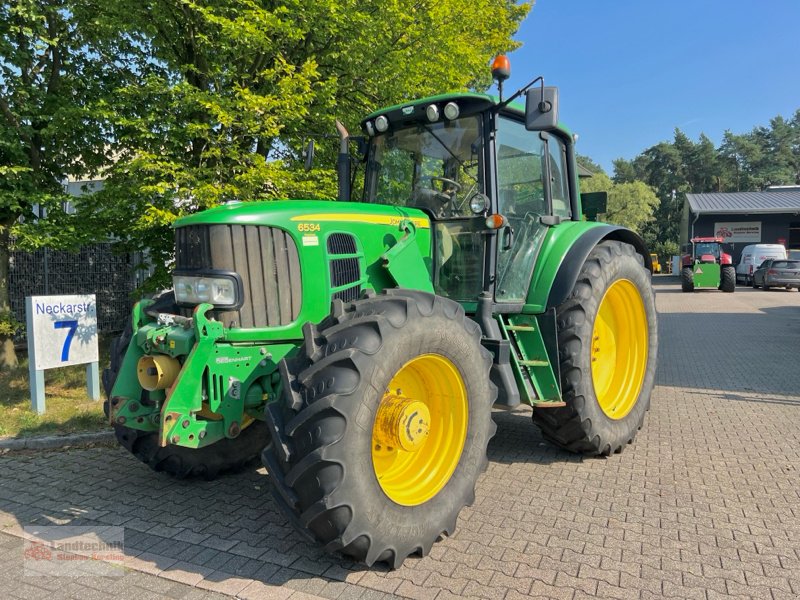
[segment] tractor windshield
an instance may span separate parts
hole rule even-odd
[[[435,218],[470,216],[469,199],[477,193],[484,191],[480,165],[482,157],[482,140],[479,116],[472,116],[449,121],[420,124],[377,136],[371,145],[367,163],[365,201],[386,204],[425,209]]]
[[[364,200],[368,202],[423,209],[433,217],[434,244],[433,283],[436,293],[460,301],[474,301],[483,287],[484,269],[485,222],[483,213],[475,214],[470,210],[470,200],[484,192],[482,123],[480,115],[430,123],[416,123],[406,128],[391,131],[373,138],[368,155]]]
[[[701,257],[704,255],[713,255],[717,259],[719,259],[720,253],[720,244],[713,242],[699,242],[695,244],[695,257]]]

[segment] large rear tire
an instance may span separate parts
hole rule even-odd
[[[648,272],[631,245],[609,240],[596,246],[586,259],[570,296],[557,310],[558,339],[562,392],[565,408],[534,408],[533,418],[546,439],[569,451],[593,455],[607,455],[621,451],[625,445],[631,443],[642,424],[650,403],[657,361],[657,321],[654,296]]]
[[[727,293],[734,293],[736,286],[736,281],[735,268],[731,266],[723,266],[721,272],[721,281],[719,289]]]
[[[398,289],[343,305],[337,302],[331,316],[318,326],[305,325],[305,341],[298,357],[281,363],[285,399],[268,405],[266,413],[273,441],[262,454],[279,503],[301,531],[330,551],[339,551],[370,566],[379,560],[397,568],[410,554],[426,555],[439,535],[453,533],[460,510],[473,502],[476,480],[487,464],[486,447],[496,428],[490,412],[497,393],[489,378],[492,356],[480,345],[480,330],[456,302],[427,293]]]
[[[210,480],[223,473],[240,470],[257,459],[269,438],[266,425],[263,421],[253,421],[235,438],[227,438],[205,447],[194,449],[177,446],[159,447],[158,433],[142,431],[114,423],[115,435],[119,443],[141,461],[157,472],[164,472],[176,478],[201,477]],[[121,336],[114,339],[111,346],[110,366],[102,372],[102,381],[106,395],[104,410],[108,417],[111,393],[132,337],[132,327],[129,321]],[[154,308],[162,312],[177,313],[173,292],[167,292],[156,299]],[[143,391],[141,401],[146,406],[150,401],[148,391]]]
[[[684,267],[681,271],[681,280],[682,292],[694,292],[694,283],[693,272],[692,268],[688,267]]]

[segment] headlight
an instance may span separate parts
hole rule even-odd
[[[180,304],[189,304],[210,303],[219,307],[236,307],[240,304],[239,283],[236,277],[230,276],[199,276],[173,275],[173,283],[176,302]]]
[[[477,215],[483,213],[487,209],[489,205],[489,201],[487,197],[480,193],[476,193],[471,197],[470,202],[470,208],[473,213]]]
[[[447,119],[452,121],[458,118],[460,111],[458,104],[454,102],[448,102],[444,108],[444,114]]]
[[[430,122],[434,122],[438,121],[439,117],[439,108],[434,104],[430,104],[426,109],[426,116]]]
[[[387,117],[383,115],[379,115],[375,120],[375,127],[378,132],[383,133],[387,131],[389,127],[389,122]]]

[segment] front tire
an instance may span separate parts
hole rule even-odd
[[[262,454],[278,501],[300,529],[330,551],[339,551],[370,566],[380,560],[396,568],[412,553],[426,555],[439,535],[453,533],[460,510],[473,502],[477,478],[487,464],[486,447],[496,428],[490,412],[497,393],[489,378],[491,355],[480,345],[480,330],[456,302],[427,293],[396,289],[344,305],[335,303],[333,314],[317,327],[306,325],[305,341],[298,357],[281,364],[285,398],[267,406],[272,441]]]
[[[226,438],[211,445],[195,449],[176,446],[159,447],[158,432],[149,432],[114,424],[116,440],[139,460],[157,472],[164,472],[176,478],[199,477],[210,480],[221,474],[240,470],[257,459],[269,438],[266,425],[263,421],[253,421],[235,438]],[[102,381],[106,395],[104,406],[105,415],[109,416],[109,400],[133,334],[130,319],[121,335],[112,341],[110,366],[102,372]],[[172,292],[167,292],[156,299],[153,309],[177,315],[178,309]],[[148,391],[143,391],[141,400],[144,405],[150,403]]]
[[[735,269],[732,267],[725,266],[727,267],[722,267],[720,288],[719,289],[727,293],[732,293],[735,291],[736,285]]]
[[[546,439],[569,451],[593,455],[607,455],[619,452],[632,441],[641,427],[650,403],[657,361],[657,321],[654,296],[647,272],[633,246],[615,241],[607,241],[596,246],[586,259],[570,296],[557,310],[559,354],[564,408],[534,408],[533,417]]]
[[[694,283],[693,272],[692,268],[688,267],[684,267],[681,271],[681,280],[682,292],[686,293],[694,291]]]

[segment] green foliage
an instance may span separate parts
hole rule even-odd
[[[660,258],[662,263],[665,263],[673,256],[679,255],[680,251],[679,244],[675,241],[667,241],[665,242],[657,242],[651,247],[651,251],[656,253]],[[666,269],[666,267],[662,265],[662,268]]]
[[[24,327],[24,325],[16,319],[13,313],[9,310],[0,311],[0,337],[11,337]]]
[[[0,230],[20,248],[73,247],[114,237],[120,250],[145,250],[157,270],[148,288],[165,285],[172,256],[171,222],[182,215],[216,205],[225,199],[331,198],[336,195],[335,154],[334,119],[341,119],[356,134],[360,117],[375,109],[411,98],[452,90],[483,89],[490,84],[488,62],[494,54],[518,47],[511,37],[531,6],[503,0],[439,1],[323,0],[317,2],[236,0],[6,0],[0,2]],[[63,192],[65,178],[104,178],[103,191],[72,200]],[[301,167],[301,148],[308,137],[318,140],[318,168],[307,174]],[[0,277],[0,311],[9,306],[5,276]],[[60,208],[69,198],[78,213],[69,216]],[[7,273],[8,243],[0,254]]]
[[[33,216],[32,207],[37,204],[46,208],[59,208],[65,197],[61,181],[68,176],[92,172],[105,161],[103,131],[93,109],[107,71],[91,57],[91,44],[70,13],[81,11],[76,3],[65,0],[20,0],[0,2],[0,225],[11,225],[21,216]]]
[[[642,181],[635,181],[620,183],[615,183],[604,172],[599,172],[590,178],[582,179],[581,184],[581,192],[593,192],[604,191],[608,192],[608,201],[605,221],[622,225],[638,232],[642,231],[645,225],[653,220],[653,213],[660,203],[653,189]]]
[[[19,225],[14,235],[24,247],[79,245],[114,235],[121,249],[146,249],[156,270],[153,286],[165,283],[172,252],[171,223],[179,216],[234,198],[244,200],[286,197],[331,198],[336,194],[335,155],[334,118],[357,133],[359,119],[372,110],[412,98],[453,90],[484,89],[491,83],[488,62],[494,54],[517,47],[511,36],[531,7],[506,0],[438,1],[324,0],[314,2],[238,0],[23,0],[0,7],[0,66],[4,67],[1,98],[11,98],[0,145],[0,213],[13,222],[37,203],[49,207],[46,219]],[[56,209],[65,198],[60,183],[69,174],[77,176],[99,174],[105,179],[103,191],[76,199],[77,216]],[[308,173],[301,169],[300,152],[308,137],[318,140],[318,169]],[[41,147],[43,161],[34,156]]]

